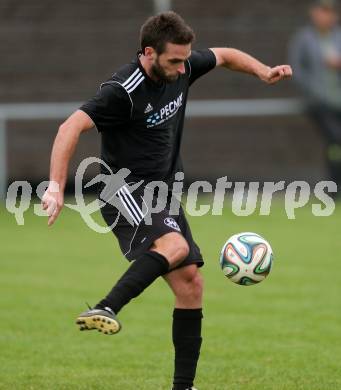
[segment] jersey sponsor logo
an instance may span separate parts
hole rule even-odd
[[[152,105],[149,103],[148,104],[145,109],[144,112],[144,113],[148,113],[152,111],[153,109]]]
[[[181,231],[179,226],[177,222],[172,218],[170,217],[168,217],[164,219],[164,221],[165,225],[166,225],[180,232]]]
[[[148,129],[149,128],[161,124],[166,121],[173,117],[176,114],[183,103],[183,94],[181,91],[181,93],[178,97],[167,104],[163,107],[157,112],[148,116],[147,120],[146,120]]]

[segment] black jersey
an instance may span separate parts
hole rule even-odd
[[[138,58],[129,64],[124,66],[107,81],[101,85],[97,95],[84,104],[80,109],[89,115],[95,124],[102,137],[102,146],[101,157],[110,166],[114,173],[123,168],[128,168],[132,172],[130,179],[137,180],[143,179],[147,181],[160,180],[170,183],[173,179],[175,173],[183,170],[180,155],[180,149],[188,91],[189,87],[195,80],[215,67],[217,61],[214,54],[210,49],[196,51],[192,51],[191,55],[185,63],[186,72],[178,77],[176,81],[169,83],[156,83],[147,75]]]

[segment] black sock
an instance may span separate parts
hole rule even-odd
[[[156,279],[160,276],[168,272],[169,268],[169,264],[166,258],[162,255],[153,251],[149,251],[142,255],[136,260],[132,264],[119,280],[106,297],[95,306],[95,308],[102,308],[108,306],[117,314],[121,309],[125,305],[133,298],[136,297]]]
[[[201,335],[202,309],[179,309],[175,308],[173,315],[173,342],[175,350],[175,360],[174,381],[173,390],[184,390],[190,388],[193,384],[195,376],[197,364],[199,357],[202,340]]]

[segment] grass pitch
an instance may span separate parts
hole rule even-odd
[[[204,340],[196,384],[199,390],[285,390],[328,390],[341,389],[341,277],[340,202],[331,218],[314,217],[309,206],[297,212],[297,220],[287,220],[282,202],[278,200],[274,205],[270,217],[235,217],[228,202],[224,216],[210,216],[190,218],[193,234],[201,248],[207,264],[202,270],[206,282],[205,297]],[[34,215],[32,211],[25,213],[25,226],[17,226],[14,217],[2,207],[0,211],[0,234],[1,239],[0,260],[0,294],[1,310],[0,333],[0,389],[34,389],[169,390],[172,374],[171,318],[173,298],[165,283],[160,279],[119,314],[124,328],[117,336],[105,336],[96,332],[79,332],[74,323],[75,317],[86,308],[85,303],[95,304],[110,288],[127,266],[113,237],[92,232],[75,212],[65,209],[54,227],[47,229],[45,219]],[[245,287],[234,285],[223,276],[218,263],[220,248],[230,235],[242,231],[255,231],[269,239],[275,253],[275,263],[269,278],[257,286]]]

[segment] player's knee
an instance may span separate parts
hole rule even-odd
[[[179,235],[177,239],[173,241],[172,246],[172,251],[171,249],[172,254],[169,258],[170,263],[171,267],[174,267],[180,264],[189,255],[189,246],[187,242],[183,237]]]
[[[171,233],[164,236],[156,241],[152,247],[152,249],[157,251],[166,257],[172,268],[176,267],[178,265],[188,256],[189,252],[189,246],[187,242],[183,236],[177,233]]]
[[[186,272],[184,279],[179,283],[178,288],[176,292],[177,297],[184,302],[200,302],[203,294],[204,283],[203,278],[196,268],[192,270],[187,270],[190,272]]]
[[[197,272],[195,276],[193,278],[190,283],[191,285],[191,294],[193,297],[193,298],[197,300],[202,298],[204,283],[203,278],[199,272]]]
[[[181,238],[177,244],[177,257],[178,261],[183,261],[189,254],[189,246],[186,240],[182,237],[179,238]]]

